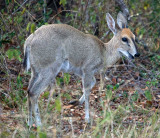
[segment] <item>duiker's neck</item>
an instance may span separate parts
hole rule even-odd
[[[106,55],[105,53],[106,57],[105,59],[107,60],[105,62],[107,67],[110,66],[111,66],[117,62],[120,58],[120,56],[117,50],[118,46],[118,42],[116,38],[116,36],[115,36],[107,43],[105,43],[106,51]]]

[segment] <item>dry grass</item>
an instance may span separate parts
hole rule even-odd
[[[97,80],[97,84],[92,90],[90,97],[90,110],[91,120],[90,124],[85,124],[84,119],[84,105],[80,106],[72,106],[68,105],[68,102],[74,99],[78,99],[82,95],[81,88],[81,82],[79,78],[75,78],[75,76],[71,76],[69,84],[60,74],[57,84],[48,104],[48,100],[49,92],[45,92],[39,99],[39,102],[43,126],[42,129],[36,128],[34,124],[31,129],[28,128],[26,123],[27,121],[27,114],[28,110],[26,100],[23,104],[19,104],[18,108],[8,109],[6,105],[2,106],[4,111],[1,114],[1,121],[0,125],[1,133],[1,137],[35,137],[97,137],[132,138],[155,138],[160,137],[160,126],[159,95],[157,95],[158,87],[151,85],[150,86],[146,85],[146,78],[141,78],[141,72],[137,73],[137,72],[143,69],[140,67],[137,68],[130,63],[127,63],[125,66],[122,64],[109,69],[106,74],[111,78],[111,81],[104,82],[105,86],[104,88],[100,90],[100,83],[99,76],[96,76]],[[145,95],[145,91],[149,89],[152,93],[152,98],[150,101]]]

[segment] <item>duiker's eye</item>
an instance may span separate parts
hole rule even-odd
[[[125,37],[123,37],[122,40],[124,42],[128,42],[128,39]]]

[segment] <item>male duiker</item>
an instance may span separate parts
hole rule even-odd
[[[68,25],[63,24],[59,24],[45,25],[41,27],[28,37],[25,43],[24,48],[25,57],[24,58],[24,68],[28,71],[31,67],[31,79],[29,83],[28,90],[29,115],[28,124],[30,127],[32,124],[32,109],[34,113],[36,125],[39,126],[41,125],[41,121],[40,116],[38,105],[38,97],[50,84],[54,82],[55,78],[60,71],[67,72],[71,72],[81,77],[83,85],[83,94],[79,101],[81,105],[85,100],[85,121],[88,122],[89,120],[89,97],[91,89],[95,85],[96,81],[94,75],[97,71],[99,73],[102,69],[114,64],[120,59],[121,55],[125,56],[132,59],[136,56],[139,56],[136,49],[135,41],[135,37],[133,33],[127,27],[127,22],[121,12],[120,12],[117,17],[118,28],[115,27],[115,21],[109,13],[106,14],[106,18],[108,26],[114,34],[113,38],[107,43],[104,43],[100,40],[94,36],[89,34],[85,34],[74,28]]]

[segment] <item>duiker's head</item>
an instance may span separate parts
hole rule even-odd
[[[136,45],[135,42],[135,36],[128,27],[127,25],[127,21],[121,12],[119,12],[117,17],[117,21],[118,27],[116,28],[115,22],[111,15],[108,13],[106,14],[106,18],[109,29],[113,32],[115,40],[114,40],[117,46],[115,50],[121,55],[121,54],[127,57],[128,58],[133,59],[134,57],[138,57],[140,55],[137,51]]]

